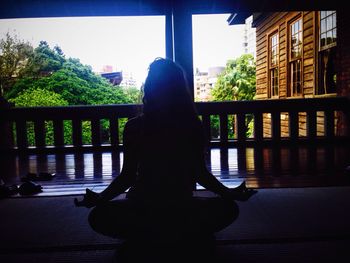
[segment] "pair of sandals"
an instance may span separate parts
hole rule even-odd
[[[1,179],[0,182],[0,198],[5,198],[13,196],[17,194],[24,195],[31,195],[36,194],[42,192],[42,186],[34,182],[39,181],[47,181],[51,180],[55,177],[54,173],[41,172],[37,174],[35,173],[29,173],[24,177],[21,178],[22,184],[18,186],[18,185],[15,184],[11,185],[6,185]]]
[[[36,194],[42,192],[42,186],[34,182],[39,181],[47,181],[51,180],[55,177],[55,173],[54,173],[41,172],[37,174],[35,173],[27,173],[27,175],[26,176],[21,178],[21,180],[23,183],[19,186],[18,190],[19,194],[24,195],[29,195]]]
[[[15,185],[9,185],[11,186],[6,185],[3,183],[0,184],[0,198],[6,198],[19,194],[24,196],[27,195],[31,195],[36,194],[42,192],[42,186],[34,182],[30,181],[25,181],[27,182],[23,182],[20,186]]]

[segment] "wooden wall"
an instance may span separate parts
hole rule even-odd
[[[271,13],[258,21],[256,25],[257,52],[256,67],[256,99],[276,99],[299,98],[310,98],[315,97],[315,93],[317,60],[316,56],[317,48],[316,36],[318,36],[315,25],[317,23],[316,16],[317,11],[308,11],[304,12],[281,12]],[[303,34],[302,61],[302,96],[296,97],[288,97],[288,93],[287,88],[289,84],[288,68],[288,52],[289,48],[288,37],[288,23],[299,16],[302,18]],[[270,98],[269,93],[268,59],[269,55],[268,46],[268,40],[270,35],[277,31],[279,35],[279,60],[278,64],[279,74],[279,92],[278,97]],[[281,116],[281,136],[289,136],[288,113],[283,113]],[[306,136],[306,112],[299,112],[299,136]],[[324,135],[324,112],[317,112],[317,135],[321,136]],[[269,115],[265,113],[264,118],[264,137],[271,137],[271,119]]]

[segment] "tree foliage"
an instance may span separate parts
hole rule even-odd
[[[20,40],[7,34],[5,39],[0,40],[0,79],[1,91],[0,96],[15,104],[16,107],[84,105],[117,104],[139,103],[141,101],[139,89],[114,86],[104,78],[94,73],[90,65],[83,65],[78,58],[66,58],[61,48],[57,45],[52,49],[46,41],[41,41],[35,49],[28,43]],[[82,135],[83,143],[91,143],[91,123],[88,121],[82,121]],[[72,144],[72,124],[68,121],[64,121],[64,137],[65,143]],[[46,132],[46,145],[53,145],[53,126],[52,121],[45,122]],[[28,123],[28,134],[27,134],[29,145],[34,145],[34,128],[33,123]],[[109,130],[108,122],[102,119],[101,123],[102,135],[108,136]],[[121,120],[121,126],[125,126],[125,120]]]
[[[0,39],[0,96],[3,96],[5,92],[9,91],[15,82],[15,80],[23,75],[28,63],[28,59],[33,55],[33,49],[31,45],[27,42],[21,41],[23,40],[18,40],[16,36],[12,37],[9,33],[7,33],[5,39]]]
[[[58,94],[70,105],[89,105],[139,103],[139,90],[136,88],[126,88],[113,86],[104,78],[94,73],[90,65],[83,65],[78,58],[66,58],[61,48],[57,46],[51,49],[46,41],[40,41],[39,46],[34,49],[27,42],[26,44],[32,52],[21,52],[22,56],[21,58],[24,62],[16,64],[11,72],[19,72],[14,79],[14,73],[7,73],[6,79],[12,79],[11,84],[6,86],[3,94],[6,99],[12,100],[27,90],[30,91],[39,89],[49,91]],[[5,64],[12,64],[10,57],[17,57],[14,53],[15,47],[25,45],[8,34],[6,39],[2,41],[7,43],[5,52],[1,49],[2,52],[12,54],[2,58],[7,62]],[[9,68],[1,65],[1,70]],[[39,107],[45,105],[35,105]]]
[[[45,106],[63,106],[68,105],[67,101],[63,99],[61,95],[51,91],[39,88],[35,88],[37,89],[29,89],[25,90],[18,95],[18,96],[14,98],[9,100],[9,102],[13,102],[16,106],[21,107]]]
[[[214,101],[221,101],[244,100],[253,100],[255,95],[256,70],[254,58],[251,54],[245,54],[240,57],[236,59],[228,61],[226,65],[225,70],[220,74],[216,83],[212,91],[212,94]]]
[[[219,76],[217,81],[212,91],[212,96],[214,101],[226,101],[249,100],[253,100],[255,96],[256,84],[256,69],[254,57],[250,54],[245,54],[236,59],[228,61],[224,70]],[[246,115],[247,128],[247,137],[251,137],[253,133],[253,115]],[[228,132],[228,136],[232,139],[234,136],[235,120],[233,116],[229,116],[229,123],[231,123]],[[214,118],[212,121],[213,126],[212,130],[217,131],[212,134],[218,134],[219,126],[219,116],[213,116]]]
[[[68,102],[63,99],[59,94],[43,89],[38,88],[34,89],[27,89],[22,92],[15,98],[8,100],[13,103],[18,107],[23,107],[46,106],[63,106],[68,105]],[[52,121],[45,121],[46,132],[46,145],[53,145],[54,141],[54,136],[53,125]],[[34,144],[35,146],[34,125],[31,121],[27,125],[28,130],[27,135],[28,144],[33,146]],[[67,124],[64,124],[64,130],[66,137],[72,136],[69,128]]]

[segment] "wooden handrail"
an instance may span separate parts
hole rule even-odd
[[[334,97],[332,98],[297,99],[218,102],[196,103],[198,114],[202,116],[202,120],[205,131],[211,142],[211,146],[249,145],[272,144],[284,142],[291,143],[304,141],[308,142],[313,141],[348,139],[348,136],[338,136],[334,131],[336,114],[345,114],[349,118],[350,106],[349,99],[345,97]],[[119,119],[124,118],[130,118],[142,112],[142,105],[135,104],[127,105],[66,106],[60,107],[36,107],[0,109],[0,123],[15,123],[15,132],[11,129],[9,137],[16,137],[16,143],[8,150],[20,152],[25,151],[92,150],[113,148],[122,146],[119,140]],[[84,146],[82,135],[82,122],[88,120],[91,124],[91,144]],[[53,122],[53,129],[54,145],[45,146],[45,124],[48,120]],[[210,136],[211,126],[210,116],[218,116],[220,125],[219,130],[220,137],[215,139]],[[64,140],[64,123],[67,120],[72,122],[72,145],[65,145]],[[109,121],[109,143],[104,144],[101,139],[101,120]],[[229,126],[234,124],[228,122],[228,115],[235,115],[237,133],[235,139],[229,138],[228,133]],[[288,115],[289,136],[281,137],[281,113]],[[317,136],[317,112],[324,112],[324,131],[322,136]],[[299,133],[300,113],[305,113],[306,119],[306,135],[302,139]],[[246,136],[247,126],[247,114],[254,118],[254,135],[250,138]],[[271,129],[271,137],[264,136],[264,118],[265,113],[269,114]],[[35,136],[34,140],[35,146],[28,146],[28,122],[33,122],[33,128]]]

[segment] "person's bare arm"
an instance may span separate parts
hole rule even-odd
[[[197,182],[206,189],[219,195],[224,196],[228,193],[229,189],[229,188],[224,185],[211,173],[208,170],[205,163],[204,156],[201,156],[198,160],[197,164],[199,169],[197,171]]]
[[[239,187],[231,189],[222,184],[213,174],[209,172],[207,168],[205,163],[204,154],[199,154],[197,161],[198,168],[197,173],[198,174],[197,178],[197,182],[206,189],[219,195],[226,199],[231,200],[245,201],[249,199],[253,195],[258,192],[255,190],[246,188],[244,181]]]
[[[137,119],[135,119],[128,122],[125,127],[123,136],[124,148],[124,161],[122,170],[120,175],[115,178],[112,182],[100,195],[100,199],[103,203],[103,201],[108,201],[125,192],[133,184],[136,179],[137,165],[138,160],[137,146],[135,143],[138,135],[139,135],[139,129]]]
[[[136,179],[137,165],[138,160],[137,157],[137,145],[135,145],[135,136],[138,136],[138,129],[137,124],[134,119],[133,121],[127,123],[124,130],[123,138],[124,146],[124,161],[122,170],[119,176],[114,179],[108,187],[99,194],[88,189],[87,190],[82,201],[75,200],[75,204],[78,206],[92,207],[110,200],[125,192],[129,188],[130,188]]]

